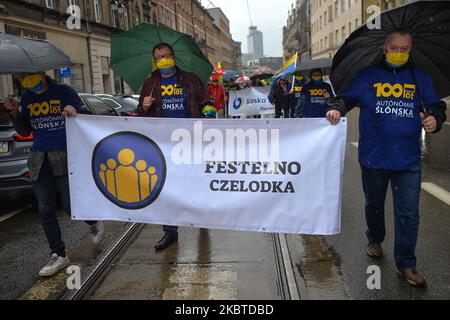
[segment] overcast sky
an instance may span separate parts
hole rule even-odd
[[[294,0],[248,0],[250,8],[250,12],[252,21],[263,34],[264,40],[264,56],[282,56],[282,28],[285,26],[289,10]],[[242,42],[242,52],[247,54],[247,37],[250,24],[249,16],[247,8],[246,0],[210,0],[215,6],[220,7],[230,21],[230,27],[233,40]],[[209,8],[213,7],[208,0],[200,0],[204,7]]]

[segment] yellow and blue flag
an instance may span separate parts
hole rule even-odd
[[[274,81],[278,80],[280,78],[289,74],[290,74],[295,71],[297,65],[297,61],[298,53],[295,53],[282,67],[277,73],[275,78]]]

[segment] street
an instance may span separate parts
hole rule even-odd
[[[108,273],[99,286],[88,298],[97,299],[288,299],[288,272],[281,269],[291,267],[300,299],[450,299],[450,274],[448,270],[450,242],[448,230],[450,223],[450,210],[445,197],[427,187],[432,186],[450,190],[450,174],[445,152],[450,138],[450,126],[445,124],[439,140],[447,145],[426,144],[422,180],[424,184],[420,204],[421,220],[417,250],[418,269],[426,274],[428,285],[425,289],[412,288],[396,274],[393,256],[393,223],[392,200],[389,189],[386,204],[387,235],[383,247],[386,256],[381,260],[373,260],[366,255],[364,204],[359,165],[357,158],[357,110],[349,115],[348,139],[343,182],[342,231],[339,235],[328,237],[317,237],[286,234],[289,259],[292,265],[279,262],[276,236],[266,233],[242,232],[188,228],[181,228],[179,244],[159,253],[154,253],[153,244],[163,235],[160,226],[152,225],[144,226],[137,236],[111,266]],[[38,278],[38,271],[47,261],[48,248],[38,215],[32,204],[32,193],[3,195],[0,216],[0,299],[59,299],[65,288],[65,274],[61,273],[49,280]],[[87,268],[106,249],[107,239],[111,239],[124,228],[124,223],[108,222],[106,236],[101,247],[94,247],[90,241],[88,226],[81,221],[72,221],[60,210],[59,217],[63,234],[72,264],[80,265]],[[368,268],[371,264],[379,266],[381,271],[381,289],[369,290],[367,286]]]

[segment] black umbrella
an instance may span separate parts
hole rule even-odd
[[[232,80],[234,81],[235,80],[239,77],[239,73],[233,70],[225,70],[225,74],[223,76],[223,80],[229,81]]]
[[[249,78],[253,81],[254,80],[263,80],[268,79],[274,76],[273,75],[272,73],[265,73],[263,74],[258,74],[251,77]]]
[[[450,96],[450,1],[418,1],[381,13],[381,29],[369,29],[366,24],[353,32],[336,54],[334,58],[330,78],[334,87],[338,93],[342,93],[355,76],[357,72],[382,58],[383,54],[383,48],[386,37],[391,32],[399,29],[408,31],[413,34],[413,46],[410,57],[412,63],[432,76],[438,98]]]
[[[70,58],[62,51],[52,44],[44,40],[34,40],[24,39],[16,36],[0,33],[0,74],[27,73],[31,73],[49,70],[67,66],[70,62]]]
[[[321,58],[323,59],[306,60],[302,60],[295,70],[292,74],[292,75],[297,76],[308,76],[310,71],[314,69],[321,69],[324,74],[328,74],[332,65],[333,59],[331,58]]]

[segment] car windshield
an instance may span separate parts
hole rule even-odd
[[[134,99],[130,97],[124,97],[122,98],[115,98],[116,101],[122,106],[121,110],[124,111],[134,111],[137,109],[139,102]]]

